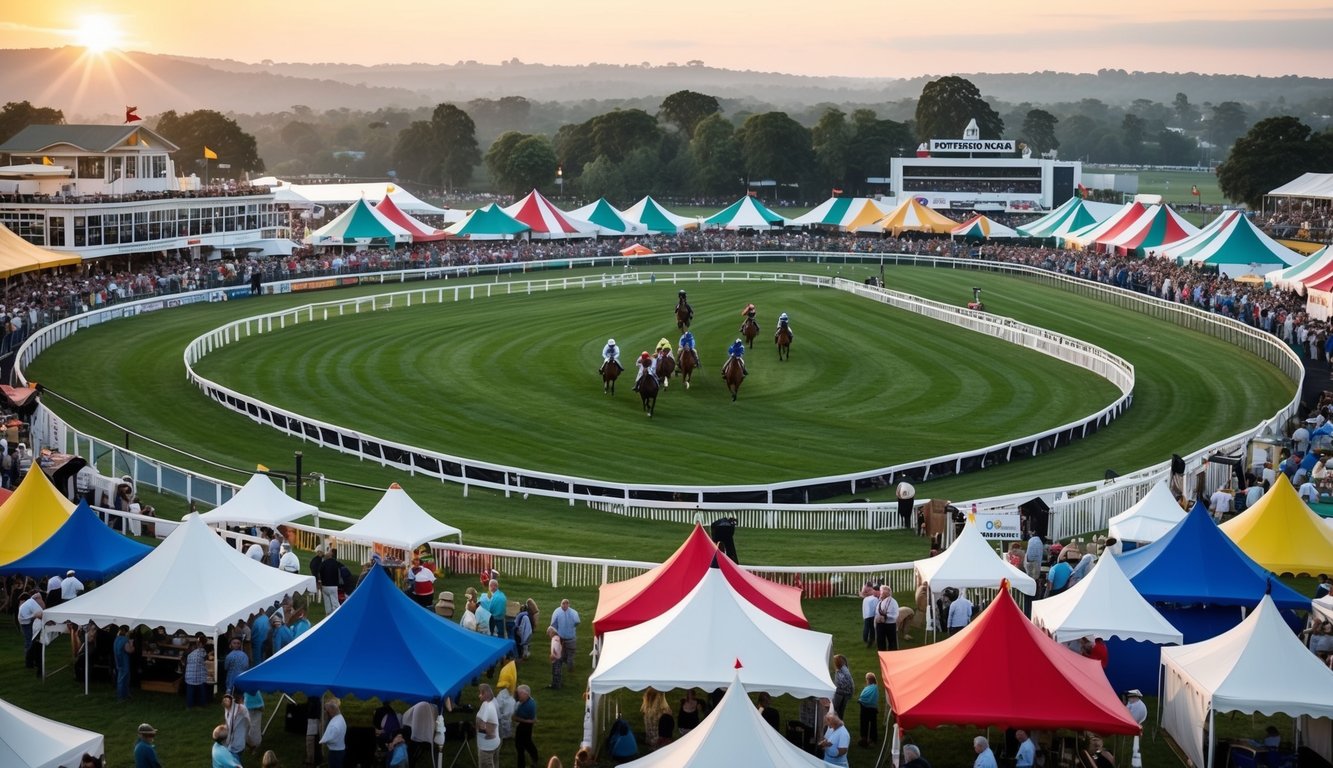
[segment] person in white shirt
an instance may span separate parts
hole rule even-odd
[[[46,601],[49,607],[53,607],[59,604],[61,600],[61,591],[63,580],[59,574],[54,574],[49,579],[46,586]]]
[[[1264,489],[1256,477],[1246,490],[1246,509],[1252,508],[1256,504],[1262,499],[1264,493]]]
[[[1042,564],[1044,560],[1045,546],[1040,535],[1034,532],[1027,542],[1024,563],[1024,570],[1035,582],[1040,580]]]
[[[964,591],[950,605],[948,613],[948,631],[950,635],[954,634],[967,626],[971,621],[973,610],[973,605],[967,597]]]
[[[1234,496],[1228,486],[1224,486],[1216,491],[1210,498],[1209,508],[1215,521],[1220,523],[1225,515],[1230,514],[1234,500]]]
[[[880,588],[879,600],[875,618],[876,640],[878,650],[897,650],[898,645],[897,628],[897,622],[899,607],[891,592],[890,586],[884,585]]]
[[[866,647],[870,647],[875,641],[874,620],[879,601],[876,588],[868,581],[862,591],[863,641]]]
[[[1300,498],[1308,504],[1313,504],[1319,501],[1319,492],[1314,482],[1308,480],[1301,485],[1298,491]]]
[[[76,578],[74,570],[69,570],[61,583],[61,600],[64,601],[72,600],[84,591],[85,587],[80,580]]]
[[[281,556],[279,566],[280,570],[290,573],[299,573],[300,569],[300,564],[298,556],[292,550],[290,543],[284,542],[281,546]]]
[[[998,768],[997,762],[986,738],[981,736],[974,737],[974,750],[977,756],[973,764],[973,768]]]
[[[480,684],[479,691],[482,703],[478,709],[475,722],[479,763],[479,768],[498,768],[498,754],[502,743],[499,734],[499,718],[491,687],[487,684]]]
[[[1141,692],[1137,689],[1132,689],[1126,692],[1126,706],[1129,713],[1137,723],[1141,724],[1145,722],[1148,715],[1148,711],[1146,705],[1143,701]]]
[[[1029,737],[1027,732],[1022,729],[1015,730],[1015,738],[1019,741],[1019,746],[1015,758],[1015,768],[1034,768],[1035,764],[1035,745]]]
[[[258,562],[263,562],[266,551],[265,546],[257,542],[251,544],[246,550],[245,554],[252,559]]]
[[[45,600],[40,592],[34,592],[18,607],[17,616],[24,641],[25,659],[26,668],[32,668],[35,662],[30,653],[36,631],[41,628]]]
[[[340,701],[336,698],[330,698],[323,706],[328,719],[323,736],[319,739],[319,743],[326,746],[327,750],[329,768],[344,768],[346,753],[345,741],[347,733],[347,727],[346,722],[340,711]]]

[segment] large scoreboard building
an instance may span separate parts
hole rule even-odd
[[[975,122],[971,121],[962,139],[934,139],[922,144],[915,158],[894,158],[891,164],[890,188],[899,202],[910,196],[930,207],[943,210],[1018,211],[1050,210],[1071,198],[1081,182],[1081,162],[1032,157],[1026,147],[1012,139],[982,140]]]

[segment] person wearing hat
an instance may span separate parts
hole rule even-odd
[[[624,369],[619,360],[619,350],[614,339],[610,337],[607,341],[602,352],[603,362],[598,371],[599,375],[603,372],[607,364],[614,363],[619,370],[623,372]]]
[[[1130,715],[1134,718],[1137,723],[1141,724],[1145,722],[1148,716],[1148,711],[1146,705],[1142,699],[1142,693],[1137,689],[1132,689],[1126,692],[1126,706]]]
[[[744,342],[741,338],[737,338],[727,350],[728,363],[731,357],[735,357],[741,365],[744,376],[748,376],[748,370],[745,364],[744,357],[745,347]],[[725,374],[726,364],[724,363],[722,374],[725,379]]]
[[[779,333],[785,328],[792,336],[794,339],[794,332],[791,330],[789,317],[787,313],[784,312],[779,315],[777,328],[775,330],[775,341]]]
[[[290,542],[281,542],[281,556],[279,564],[280,570],[290,573],[299,573],[300,569],[300,562],[298,557],[292,550]]]
[[[683,362],[687,350],[694,353],[695,357],[695,364],[697,368],[701,364],[698,357],[695,338],[691,330],[686,329],[679,339],[678,346],[679,347],[678,358]]]
[[[138,734],[139,738],[134,747],[134,762],[135,768],[163,768],[156,754],[155,738],[157,731],[151,724],[143,723],[138,728]]]
[[[61,600],[64,601],[72,600],[84,591],[85,587],[83,583],[75,576],[75,571],[71,569],[67,571],[65,577],[61,583]]]
[[[686,291],[682,289],[678,291],[678,301],[674,311],[676,312],[678,320],[678,327],[682,330],[689,327],[693,317],[693,311],[692,306],[688,303]],[[683,321],[680,319],[683,312]]]
[[[635,383],[633,387],[633,391],[639,391],[640,382],[646,375],[651,376],[656,382],[656,359],[646,350],[639,356],[636,368],[637,369]]]

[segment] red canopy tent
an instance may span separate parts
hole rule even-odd
[[[401,210],[387,194],[375,207],[378,211],[391,221],[411,233],[413,243],[441,240],[452,237],[443,230],[430,227]]]
[[[658,616],[675,606],[697,586],[715,558],[724,578],[737,593],[764,612],[792,626],[808,629],[810,624],[803,614],[800,603],[801,592],[799,588],[774,583],[741,568],[719,551],[700,525],[697,525],[679,549],[661,565],[634,578],[601,586],[597,612],[594,618],[594,633],[599,634],[635,626]]]
[[[1140,728],[1111,687],[1099,662],[1079,655],[1046,636],[1020,612],[1005,584],[992,604],[971,625],[946,640],[919,648],[879,653],[881,668],[889,701],[901,727],[960,725],[1053,729],[1058,728],[1085,729],[1102,734],[1139,734]]]

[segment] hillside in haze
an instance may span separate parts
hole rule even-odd
[[[557,66],[511,62],[500,64],[461,63],[449,65],[401,64],[372,66],[326,63],[257,63],[137,53],[83,57],[80,48],[0,50],[0,90],[4,101],[25,100],[62,109],[70,120],[118,120],[125,104],[139,106],[141,115],[205,108],[248,114],[286,111],[298,103],[319,111],[339,108],[367,112],[386,107],[409,109],[450,101],[519,96],[538,101],[643,100],[653,104],[672,92],[688,88],[729,100],[766,104],[793,110],[820,104],[883,104],[917,98],[933,76],[908,79],[879,78],[869,68],[864,78],[822,77],[717,69],[698,62],[658,67],[609,65]],[[1104,70],[1095,74],[1056,73],[960,74],[974,82],[988,99],[1014,104],[1047,104],[1095,99],[1110,105],[1126,105],[1139,98],[1168,104],[1181,92],[1194,104],[1233,102],[1299,103],[1330,98],[1333,80],[1303,77],[1268,78],[1244,76]]]

